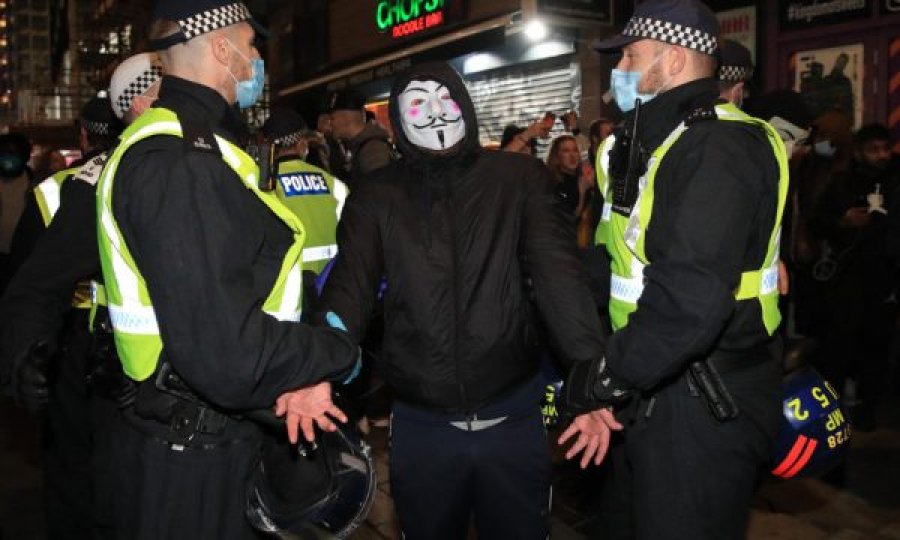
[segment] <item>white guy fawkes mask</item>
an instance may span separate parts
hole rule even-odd
[[[403,131],[408,139],[414,145],[430,151],[441,151],[452,148],[465,138],[466,126],[460,108],[444,84],[431,80],[412,80],[398,98]]]

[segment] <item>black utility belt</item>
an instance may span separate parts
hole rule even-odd
[[[217,439],[201,438],[196,437],[197,431],[186,437],[179,436],[170,426],[165,425],[154,419],[148,419],[138,415],[132,407],[126,410],[124,416],[127,422],[147,439],[174,452],[189,452],[218,450],[251,441],[253,437],[249,435]]]
[[[139,384],[133,405],[133,412],[137,417],[158,423],[168,428],[167,432],[155,434],[170,442],[189,445],[197,435],[219,436],[223,434],[228,427],[238,421],[231,416],[216,409],[194,393],[190,388],[172,368],[168,362],[161,362],[154,375]]]

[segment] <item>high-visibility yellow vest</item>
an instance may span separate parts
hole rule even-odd
[[[83,165],[58,171],[37,185],[34,190],[35,199],[45,227],[49,227],[61,204],[60,194],[65,181],[72,177],[96,175],[106,160],[106,153],[97,156]],[[78,283],[77,287],[72,299],[72,306],[79,309],[94,309],[94,304],[92,300],[91,289],[93,285],[91,281],[83,281]]]
[[[301,219],[307,234],[303,251],[304,268],[319,274],[337,253],[336,229],[339,218],[349,191],[345,184],[325,171],[298,159],[289,159],[278,162],[276,174],[276,193],[283,203]]]
[[[682,122],[651,155],[644,175],[639,182],[639,195],[629,216],[603,211],[608,218],[596,234],[596,243],[605,244],[611,257],[611,275],[609,309],[612,327],[617,330],[627,326],[629,315],[636,310],[638,301],[644,291],[644,271],[651,263],[645,252],[644,243],[653,208],[655,179],[658,169],[666,154],[689,127]],[[778,270],[781,221],[788,190],[788,157],[783,143],[777,133],[768,123],[748,115],[733,105],[725,104],[714,107],[718,120],[740,122],[759,126],[764,129],[779,166],[779,182],[776,219],[769,240],[766,256],[759,267],[742,273],[739,287],[735,292],[736,301],[760,301],[764,327],[771,336],[782,320],[778,305]],[[611,144],[604,145],[598,159],[598,178],[605,181],[606,204],[612,201],[612,183],[607,180]]]
[[[163,135],[183,137],[182,127],[175,113],[163,108],[154,108],[147,111],[126,129],[102,173],[98,188],[98,235],[100,254],[110,317],[113,326],[115,343],[125,374],[137,381],[146,380],[154,372],[163,346],[155,313],[145,280],[135,262],[113,214],[113,188],[117,168],[124,154],[135,144],[149,137]],[[272,192],[264,192],[259,189],[259,168],[252,158],[238,147],[221,137],[215,135],[215,140],[223,159],[248,189],[252,191],[293,233],[293,242],[285,254],[279,274],[262,306],[265,313],[279,320],[300,322],[302,303],[302,252],[306,234],[302,223]]]

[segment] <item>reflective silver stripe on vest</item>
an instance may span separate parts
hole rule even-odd
[[[633,304],[637,303],[643,292],[644,288],[644,282],[643,277],[633,278],[627,278],[613,274],[611,280],[610,296],[617,300]],[[765,295],[770,294],[776,291],[778,287],[778,261],[762,271],[761,276],[760,291],[760,295]]]
[[[610,296],[614,299],[632,304],[636,304],[642,294],[644,287],[644,283],[643,276],[632,278],[628,278],[613,274],[611,278]]]
[[[338,251],[338,246],[335,244],[315,247],[303,249],[302,254],[302,258],[303,262],[314,262],[333,259]]]
[[[159,335],[159,330],[155,315],[154,309],[149,306],[143,306],[139,307],[135,306],[124,308],[120,306],[109,305],[108,309],[111,321],[116,330],[131,334],[148,335]]]
[[[40,183],[37,187],[41,194],[47,207],[51,218],[54,217],[60,206],[60,186],[52,176]]]
[[[602,209],[601,221],[608,222],[610,221],[612,209],[612,203],[604,202]]]
[[[334,182],[333,196],[337,202],[336,213],[338,220],[340,220],[346,200],[349,194],[349,189],[347,185],[339,179],[335,177]]]
[[[760,290],[760,295],[765,295],[770,294],[776,291],[778,287],[778,272],[779,260],[776,258],[775,262],[767,268],[762,271],[762,276]]]

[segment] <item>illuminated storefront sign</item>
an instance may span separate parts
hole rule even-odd
[[[398,38],[418,33],[422,31],[442,25],[446,22],[444,9],[446,0],[381,0],[378,4],[376,10],[376,23],[380,32],[391,32],[393,38]]]

